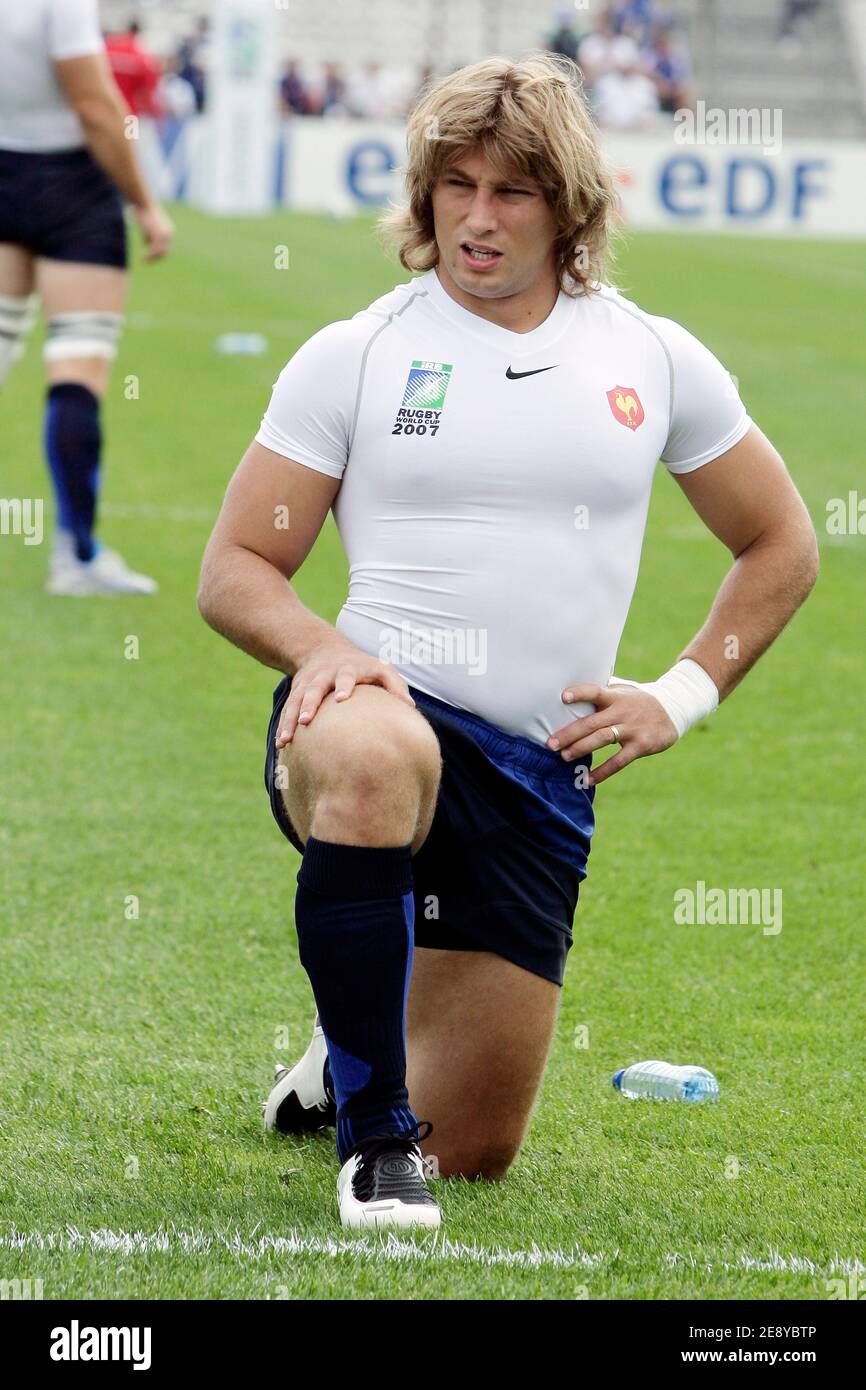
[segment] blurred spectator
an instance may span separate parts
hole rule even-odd
[[[391,113],[393,105],[380,64],[375,61],[366,65],[362,73],[356,76],[349,84],[346,99],[349,114],[356,117],[371,119],[382,119]]]
[[[318,84],[311,89],[310,112],[316,115],[348,115],[347,99],[347,85],[339,64],[334,61],[324,64],[324,71]]]
[[[566,57],[573,61],[577,61],[577,57],[580,39],[571,21],[571,15],[569,11],[560,11],[558,18],[558,26],[555,32],[551,37],[548,44],[549,51]]]
[[[654,0],[627,0],[627,3],[620,4],[614,7],[614,26],[618,34],[625,34],[635,38],[638,42],[642,41],[648,31],[654,16]]]
[[[620,35],[615,42],[612,69],[601,75],[592,90],[592,101],[599,124],[611,130],[634,131],[654,126],[659,108],[659,101],[655,84],[642,68],[638,45],[629,37]]]
[[[134,115],[154,117],[160,114],[158,90],[161,76],[160,62],[145,49],[139,40],[140,26],[136,21],[132,21],[125,32],[107,34],[105,40],[107,54],[114,78],[129,109]]]
[[[310,93],[301,75],[299,65],[296,60],[292,60],[287,65],[280,83],[281,108],[284,115],[296,114],[301,115],[306,115],[310,113]]]
[[[592,87],[601,76],[612,68],[614,47],[617,36],[616,22],[612,11],[609,7],[599,16],[595,30],[581,40],[578,47],[577,60],[587,87]]]
[[[174,72],[192,88],[196,101],[196,111],[203,111],[207,85],[207,43],[209,43],[210,20],[205,15],[196,22],[195,30],[179,43],[177,59],[174,64]]]
[[[693,97],[690,85],[690,66],[684,51],[672,41],[670,27],[661,27],[656,32],[653,46],[647,51],[646,58],[650,77],[655,82],[660,108],[663,112],[670,113],[693,106]]]
[[[196,92],[191,84],[181,71],[181,58],[178,56],[168,62],[160,87],[161,105],[166,116],[176,120],[183,120],[197,113],[198,107]]]
[[[659,14],[656,0],[628,0],[619,4],[608,4],[596,21],[596,27],[579,42],[577,59],[599,124],[621,130],[643,129],[655,125],[659,110],[669,113],[692,106],[691,71],[687,52],[675,34],[675,21],[666,13]]]
[[[206,94],[206,73],[200,57],[200,50],[202,39],[201,35],[183,41],[180,46],[173,67],[175,74],[188,84],[193,93],[196,111],[200,113],[204,109]]]
[[[178,108],[187,107],[189,93],[175,82],[174,78],[180,78],[192,92],[194,99],[194,110],[200,114],[204,109],[206,98],[207,48],[209,40],[209,19],[204,15],[197,20],[193,31],[179,41],[174,57],[167,65],[172,80],[168,85],[174,89]]]
[[[792,55],[799,51],[802,45],[802,37],[801,33],[804,23],[821,8],[824,0],[783,0],[780,18],[779,39],[780,47],[785,54]]]

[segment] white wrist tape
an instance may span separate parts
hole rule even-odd
[[[609,685],[628,685],[647,692],[657,699],[673,723],[679,738],[698,722],[711,714],[719,705],[719,692],[714,682],[700,665],[691,659],[683,659],[654,682],[643,683],[611,676]]]

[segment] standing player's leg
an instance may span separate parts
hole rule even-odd
[[[23,354],[27,335],[32,322],[32,295],[34,287],[34,266],[32,254],[24,247],[7,243],[0,243],[0,390],[14,364]]]
[[[417,1148],[418,1122],[409,1104],[406,1086],[405,1011],[414,952],[414,911],[411,859],[426,837],[435,810],[440,768],[439,742],[426,720],[384,690],[360,685],[345,703],[328,696],[309,726],[300,726],[278,761],[288,774],[283,795],[286,811],[305,849],[295,899],[300,959],[309,976],[327,1045],[329,1069],[337,1107],[337,1146],[342,1168],[339,1187],[343,1224],[438,1224],[439,1211],[425,1186]]]
[[[559,986],[490,952],[422,948],[416,952],[408,1006],[408,1057],[407,1084],[412,1107],[432,1121],[433,1133],[424,1147],[429,1156],[435,1156],[441,1176],[502,1178],[521,1145],[536,1100],[555,1027],[561,992]]]
[[[46,326],[45,365],[48,385],[44,439],[57,501],[58,528],[49,587],[53,593],[82,594],[105,592],[150,594],[157,588],[153,580],[130,571],[119,555],[98,546],[95,535],[102,452],[101,403],[105,395],[121,329],[127,293],[127,272],[115,266],[88,264],[39,257],[36,263],[36,285],[41,297]]]

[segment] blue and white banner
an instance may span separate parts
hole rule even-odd
[[[670,137],[654,136],[606,137],[606,146],[617,172],[627,224],[637,228],[816,237],[866,237],[866,142],[785,140],[779,145],[678,143]]]
[[[617,174],[627,223],[635,228],[824,237],[866,237],[866,142],[784,140],[774,144],[679,142],[671,133],[603,137]],[[163,127],[158,141],[152,131],[142,150],[162,197],[192,200],[215,211],[255,211],[276,205],[343,216],[376,210],[402,194],[400,167],[405,155],[403,124],[340,119],[299,118],[282,122],[275,140],[242,138],[237,126],[223,138],[220,125],[199,127],[204,117]],[[218,150],[225,137],[229,145],[214,159],[213,140]]]

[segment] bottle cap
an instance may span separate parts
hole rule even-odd
[[[612,1079],[612,1084],[617,1090],[621,1090],[621,1081],[625,1071],[625,1068],[620,1068],[614,1075]]]

